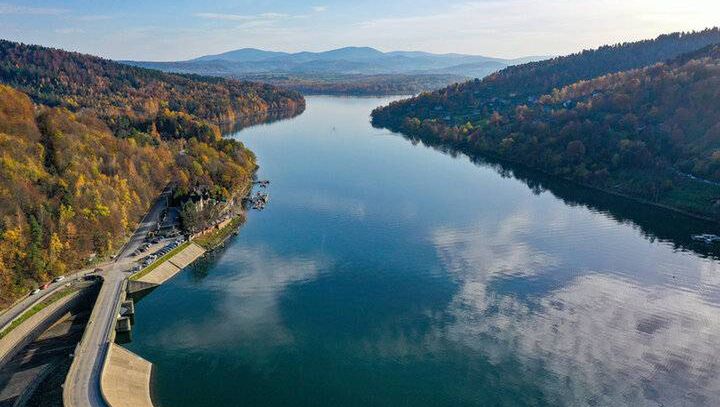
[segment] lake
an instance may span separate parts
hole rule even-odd
[[[720,265],[717,248],[690,239],[693,233],[718,233],[717,226],[503,165],[437,150],[369,125],[369,112],[390,98],[350,98],[309,96],[305,113],[293,119],[245,129],[233,135],[257,153],[260,179],[270,179],[268,209],[250,213],[238,236],[138,302],[132,340],[126,347],[154,363],[153,396],[158,406],[619,406],[712,406],[720,404]]]

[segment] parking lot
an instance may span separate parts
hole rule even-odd
[[[184,242],[186,238],[181,237],[177,238],[170,238],[159,240],[155,243],[147,243],[142,245],[137,252],[138,259],[135,260],[138,264],[131,269],[132,272],[137,272],[148,266]]]
[[[177,208],[171,208],[166,209],[151,232],[149,232],[143,243],[131,255],[137,264],[129,271],[133,272],[137,272],[147,267],[160,258],[184,242],[186,238],[182,236],[179,230],[179,214]]]

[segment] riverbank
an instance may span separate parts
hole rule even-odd
[[[631,192],[633,184],[641,185],[645,181],[654,177],[655,171],[640,171],[632,172],[625,170],[609,176],[605,183],[613,186],[609,187],[581,181],[577,179],[546,171],[541,168],[532,167],[523,162],[499,155],[495,151],[480,149],[463,142],[451,144],[446,140],[435,134],[422,134],[418,131],[414,131],[403,126],[379,120],[373,117],[373,126],[385,128],[396,133],[414,143],[420,142],[427,146],[446,153],[457,154],[462,154],[474,160],[503,163],[511,167],[520,167],[528,171],[533,171],[548,177],[553,177],[586,188],[677,213],[686,216],[720,225],[720,185],[705,182],[674,174],[663,174],[672,178],[672,187],[665,191],[657,192],[658,200],[654,201],[641,196],[649,194],[647,190],[638,187],[636,193]]]
[[[195,238],[194,242],[198,244],[207,250],[211,250],[221,245],[245,222],[246,218],[245,213],[240,213],[232,218],[228,219],[206,233]]]
[[[209,251],[223,244],[245,221],[245,215],[242,213],[225,220],[196,235],[193,239],[185,242],[169,252],[156,261],[132,275],[128,278],[130,282],[140,282],[154,285],[158,285],[163,283],[199,258],[207,251]]]
[[[135,281],[140,279],[151,272],[159,267],[165,262],[186,248],[192,242],[186,241],[157,260],[149,265],[145,268],[132,275],[128,279],[131,281]]]
[[[103,397],[110,407],[153,407],[150,388],[152,373],[152,364],[144,359],[118,345],[110,344],[106,362],[101,378],[101,386]]]
[[[128,277],[128,294],[136,293],[154,288],[162,284],[190,265],[210,250],[222,244],[245,220],[244,212],[231,218],[225,220],[204,231],[193,239],[187,241],[171,251],[144,269]],[[111,343],[101,376],[101,391],[106,402],[112,407],[137,406],[152,406],[150,383],[153,367],[152,363],[117,345]]]

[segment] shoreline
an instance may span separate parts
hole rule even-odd
[[[379,126],[411,141],[420,141],[425,146],[445,152],[456,152],[464,155],[472,162],[474,157],[486,160],[490,163],[494,161],[500,164],[504,163],[512,166],[519,167],[527,171],[538,173],[546,177],[553,178],[573,185],[625,199],[630,200],[642,204],[669,211],[698,220],[710,223],[716,226],[720,226],[720,219],[715,219],[708,215],[693,212],[665,204],[649,201],[643,198],[585,183],[558,175],[549,173],[541,169],[527,166],[520,162],[503,157],[498,156],[491,152],[471,152],[467,148],[447,145],[439,141],[436,142],[432,139],[409,133],[394,127],[387,127],[383,124],[378,124]]]

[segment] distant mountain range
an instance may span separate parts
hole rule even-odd
[[[447,75],[466,77],[482,77],[511,65],[546,59],[548,57],[531,57],[516,59],[503,59],[476,55],[454,54],[436,54],[418,51],[402,51],[384,52],[368,47],[347,47],[321,52],[302,52],[292,53],[262,50],[253,48],[245,48],[214,55],[208,55],[186,61],[164,62],[134,61],[122,61],[128,64],[167,71],[218,76],[230,76],[241,77],[248,74],[269,73],[303,75],[368,75],[391,74],[414,75],[418,74]]]

